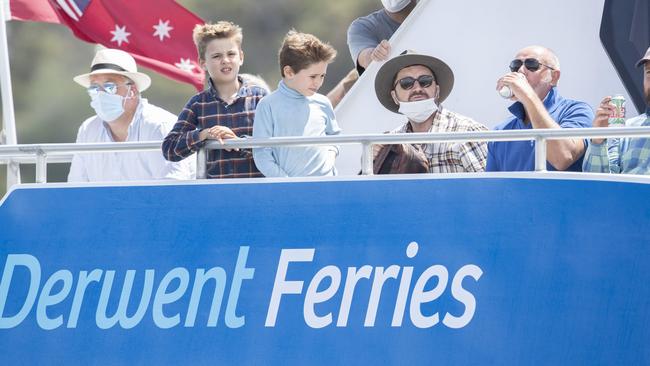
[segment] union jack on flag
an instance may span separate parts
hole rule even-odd
[[[65,13],[71,18],[78,22],[82,16],[84,11],[90,2],[92,0],[56,0],[56,2]]]

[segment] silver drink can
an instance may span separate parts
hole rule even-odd
[[[499,91],[499,95],[505,99],[509,99],[513,97],[514,94],[513,93],[510,87],[506,85],[504,85]]]

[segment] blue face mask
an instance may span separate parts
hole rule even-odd
[[[90,105],[101,119],[107,122],[113,121],[119,118],[124,112],[124,99],[122,96],[115,94],[109,94],[103,91],[99,91],[96,95],[91,97],[91,101]]]

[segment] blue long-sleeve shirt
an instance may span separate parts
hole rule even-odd
[[[288,87],[284,82],[280,81],[278,89],[261,100],[257,106],[253,130],[253,137],[258,138],[272,137],[305,136],[313,137],[339,134],[341,130],[337,123],[332,106],[328,98],[320,94],[307,97]],[[306,147],[286,147],[258,148],[252,149],[256,166],[266,177],[329,176],[336,175],[336,170],[334,164],[339,149],[335,146],[310,146]]]

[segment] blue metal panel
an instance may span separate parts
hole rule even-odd
[[[580,180],[465,178],[436,179],[115,187],[21,189],[14,191],[0,208],[0,328],[0,353],[4,364],[310,364],[646,364],[650,363],[649,286],[645,283],[650,276],[650,185]],[[151,296],[142,319],[126,329],[119,323],[101,330],[97,315],[102,289],[111,270],[115,274],[105,314],[115,314],[128,270],[135,270],[127,316],[136,314],[145,287],[145,272],[153,275]],[[225,289],[216,326],[208,326],[214,283],[205,286],[193,326],[186,326],[197,269],[207,269],[220,267],[226,275]],[[341,281],[332,297],[312,307],[318,317],[331,314],[332,324],[313,329],[305,319],[305,301],[310,283],[325,266],[330,273],[341,272]],[[288,263],[286,281],[303,281],[301,293],[282,295],[274,327],[266,325],[281,255],[313,248],[313,260]],[[337,327],[349,267],[359,268],[370,265],[370,279],[360,279],[354,291],[347,322]],[[439,287],[441,294],[418,307],[410,306],[417,280],[427,269],[435,265],[433,272],[448,271],[447,283],[436,276],[425,282],[424,293]],[[371,290],[381,271],[389,271],[391,265],[398,265],[397,279],[387,279],[380,293],[374,323],[363,326],[372,315]],[[87,285],[76,325],[70,324],[74,298],[82,277],[95,269],[100,281]],[[242,280],[235,311],[227,311],[238,256],[241,261],[238,274],[245,274],[244,267],[254,270],[253,278]],[[401,326],[392,326],[401,280],[412,266]],[[173,293],[183,281],[176,277],[167,287],[160,281],[176,273],[188,274],[187,288],[179,299],[164,305],[164,293]],[[464,326],[455,330],[442,321],[446,315],[459,317],[469,309],[468,294],[475,300],[475,309]],[[452,292],[452,283],[469,264],[478,267],[483,274],[477,279],[466,275],[460,284],[466,295]],[[438,314],[439,322],[424,328],[416,327],[418,309],[424,318]],[[46,282],[69,275],[70,292],[61,301],[47,297],[65,289],[64,280]],[[38,266],[42,275],[31,288],[36,294],[32,305],[25,301]],[[337,282],[328,276],[314,289],[320,293]],[[418,242],[418,253],[406,253],[410,242]],[[174,323],[176,314],[179,324],[163,330],[161,324]],[[22,319],[15,317],[24,306],[28,311]],[[38,261],[31,272],[22,264]],[[240,328],[235,324],[238,317],[245,322]],[[8,262],[17,264],[10,272]]]

